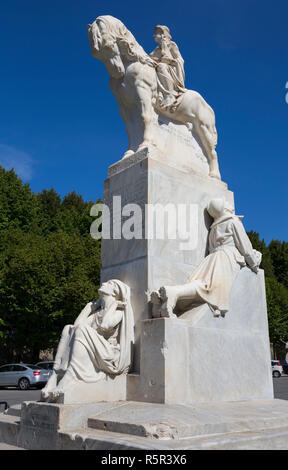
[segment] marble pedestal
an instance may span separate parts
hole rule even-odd
[[[223,182],[202,174],[192,168],[187,168],[179,158],[179,168],[170,164],[169,160],[165,161],[162,154],[155,150],[147,148],[133,155],[133,159],[123,159],[109,168],[109,176],[104,185],[103,201],[110,209],[110,224],[111,239],[102,239],[102,249],[101,253],[102,261],[101,282],[114,278],[118,278],[131,287],[131,299],[135,317],[135,341],[134,358],[132,371],[139,374],[142,361],[140,354],[141,321],[152,317],[147,301],[149,293],[163,285],[183,284],[194,269],[203,259],[207,253],[207,237],[211,220],[205,209],[208,202],[214,197],[224,197],[234,206],[233,193],[227,189],[227,185]],[[187,220],[187,230],[193,232],[194,242],[190,248],[182,249],[183,240],[176,229],[176,239],[168,239],[166,232],[163,239],[159,238],[145,239],[145,233],[151,233],[151,219],[145,218],[145,205],[159,205],[163,207],[172,203],[176,209],[179,204],[188,208],[193,205],[191,220]],[[142,209],[142,239],[124,239],[119,231],[117,223],[121,219],[123,224],[127,218],[120,215],[124,205],[135,203]],[[117,224],[113,233],[113,220]],[[154,228],[157,222],[154,218]]]
[[[83,404],[99,402],[103,401],[108,402],[126,400],[127,394],[127,375],[120,375],[112,377],[108,376],[106,378],[94,383],[87,383],[80,381],[72,386],[58,397],[57,403],[62,404]]]

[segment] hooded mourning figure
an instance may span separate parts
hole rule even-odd
[[[42,391],[42,399],[46,401],[53,401],[68,388],[78,382],[94,383],[109,377],[127,373],[131,363],[131,351],[134,340],[134,318],[130,300],[130,287],[118,280],[111,280],[102,284],[99,290],[99,301],[88,303],[77,318],[74,324],[65,326],[58,346],[53,373]]]
[[[156,303],[160,301],[163,316],[176,316],[173,312],[175,308],[180,310],[188,310],[202,303],[207,303],[213,311],[215,316],[226,313],[229,309],[229,297],[232,286],[237,274],[242,267],[247,266],[257,274],[262,256],[260,252],[254,250],[241,221],[242,216],[235,216],[234,211],[224,199],[220,198],[216,198],[211,200],[206,209],[214,220],[210,228],[209,239],[209,253],[195,270],[184,285],[180,286],[164,286],[151,295],[151,301]]]

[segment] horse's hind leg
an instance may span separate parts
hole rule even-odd
[[[219,169],[217,153],[214,146],[212,144],[213,137],[210,133],[205,125],[198,122],[193,124],[196,132],[200,139],[205,152],[208,159],[209,165],[209,176],[219,179],[221,179],[221,177]]]
[[[210,170],[209,175],[218,179],[221,179],[221,177],[219,169],[218,158],[217,153],[215,149],[215,145],[211,143],[218,138],[216,134],[216,138],[213,134],[212,135],[204,124],[201,124],[201,128],[205,137],[207,149],[207,154],[208,154]]]

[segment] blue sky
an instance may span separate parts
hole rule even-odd
[[[101,14],[110,14],[121,19],[148,53],[154,49],[153,30],[155,23],[168,25],[185,61],[186,87],[200,92],[215,111],[219,142],[217,149],[222,177],[234,193],[237,213],[245,215],[244,224],[247,230],[256,230],[267,243],[272,239],[288,240],[287,220],[288,124],[288,104],[285,99],[288,76],[288,49],[287,32],[288,0],[269,1],[264,0],[213,0],[172,2],[168,0],[138,2],[134,1],[51,0],[47,2],[31,0],[3,0],[1,4],[0,29],[1,53],[1,78],[0,163],[7,168],[13,165],[24,181],[29,183],[34,192],[53,187],[62,196],[75,189],[86,199],[95,201],[102,196],[103,184],[109,165],[120,159],[127,147],[128,139],[114,98],[108,87],[108,76],[104,65],[91,56],[85,26]]]

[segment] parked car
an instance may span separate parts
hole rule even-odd
[[[49,379],[50,375],[48,371],[34,365],[18,363],[19,364],[7,364],[0,367],[0,387],[15,386],[22,390],[26,390],[33,386],[39,388],[43,387]]]
[[[283,369],[281,365],[280,366],[280,361],[276,360],[272,360],[271,362],[272,372],[273,377],[280,377],[283,372]]]
[[[45,369],[49,374],[49,378],[51,374],[52,375],[54,365],[54,361],[42,361],[35,364],[35,366],[42,368],[40,369]]]
[[[281,365],[283,369],[283,373],[286,374],[288,374],[288,362],[287,364],[286,360],[280,360],[280,365]]]

